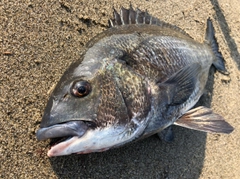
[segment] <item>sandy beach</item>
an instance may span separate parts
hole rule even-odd
[[[134,8],[147,9],[149,13],[162,20],[180,27],[197,41],[203,42],[205,37],[206,22],[208,17],[212,18],[220,50],[224,58],[229,75],[224,75],[211,68],[208,82],[204,94],[198,104],[210,107],[216,112],[222,115],[235,129],[230,135],[218,134],[208,134],[180,127],[174,126],[175,140],[171,143],[167,143],[154,136],[126,146],[101,153],[97,153],[48,158],[47,153],[49,141],[37,141],[35,134],[40,124],[43,112],[51,90],[71,63],[79,59],[79,55],[84,46],[91,38],[108,28],[108,19],[112,17],[112,8],[129,7],[129,1],[125,0],[102,1],[96,0],[69,1],[65,0],[53,1],[24,1],[2,0],[0,4],[0,178],[104,178],[125,178],[194,179],[238,179],[240,175],[240,107],[239,103],[240,97],[240,16],[240,0],[181,0],[163,1],[149,0],[144,1],[138,0],[130,2]]]

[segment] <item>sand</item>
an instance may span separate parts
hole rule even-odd
[[[206,90],[199,104],[210,107],[216,112],[222,115],[236,129],[230,135],[208,134],[174,126],[175,140],[171,143],[166,143],[160,140],[155,136],[124,147],[101,153],[50,158],[46,156],[48,141],[40,142],[36,140],[35,133],[39,126],[45,105],[48,99],[50,90],[57,82],[66,69],[72,62],[77,60],[83,47],[92,37],[106,29],[108,25],[108,20],[112,15],[112,6],[119,10],[120,6],[128,7],[129,2],[125,0],[101,1],[97,0],[69,1],[12,1],[2,0],[0,4],[0,122],[0,178],[166,178],[171,179],[184,178],[193,179],[197,178],[206,179],[227,178],[236,179],[240,177],[240,114],[239,99],[240,41],[239,0],[176,0],[172,1],[140,0],[132,1],[132,5],[141,9],[147,9],[153,15],[165,21],[179,26],[192,36],[195,40],[202,42],[204,38],[207,18],[212,17],[216,32],[216,36],[230,75],[226,76],[211,69],[209,80]]]

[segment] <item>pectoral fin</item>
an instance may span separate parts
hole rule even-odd
[[[223,117],[218,114],[214,113],[211,109],[201,106],[191,110],[186,113],[173,124],[175,124],[184,127],[196,130],[213,133],[224,133],[228,134],[232,132],[234,129],[230,124],[225,121]]]
[[[197,63],[195,63],[185,67],[178,72],[172,75],[169,79],[162,83],[158,83],[159,87],[162,92],[161,100],[165,100],[170,105],[177,105],[182,103],[186,101],[194,91],[197,79],[197,77],[201,70],[201,66]]]

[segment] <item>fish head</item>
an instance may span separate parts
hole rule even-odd
[[[57,124],[66,122],[79,120],[93,122],[96,120],[97,108],[99,104],[100,95],[100,90],[94,86],[99,86],[98,76],[91,78],[87,78],[84,76],[75,76],[65,73],[62,78],[56,86],[49,99],[43,115],[42,121],[40,126],[41,128],[51,126]]]
[[[110,58],[92,59],[85,55],[84,59],[79,64],[79,61],[72,65],[64,74],[52,93],[47,104],[39,130],[37,132],[37,139],[42,140],[56,138],[60,139],[51,148],[48,152],[48,156],[68,155],[73,153],[84,154],[82,153],[100,152],[126,143],[133,140],[142,134],[147,124],[146,116],[149,111],[149,101],[147,84],[138,76],[132,73],[126,68],[126,64]]]

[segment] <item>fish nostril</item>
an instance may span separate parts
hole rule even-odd
[[[66,101],[69,95],[67,92],[66,94],[64,94],[62,98],[64,100],[62,101]]]

